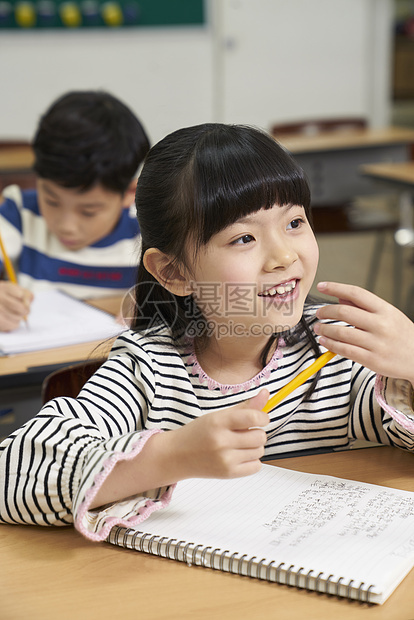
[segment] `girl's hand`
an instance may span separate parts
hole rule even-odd
[[[18,285],[8,281],[0,281],[0,331],[11,331],[17,328],[22,320],[30,313],[30,305],[33,299],[33,294],[29,291],[23,288]]]
[[[246,476],[259,471],[267,435],[263,429],[269,422],[269,415],[261,411],[269,396],[265,389],[252,399],[234,407],[207,414],[190,422],[179,429],[156,434],[150,437],[136,457],[118,462],[98,490],[89,507],[90,509],[134,495],[175,483],[187,478],[228,478]]]
[[[330,282],[318,283],[318,291],[338,298],[339,304],[327,305],[317,310],[316,315],[320,319],[343,321],[354,327],[317,323],[314,331],[321,336],[320,344],[330,350],[356,362],[381,375],[408,380],[414,385],[414,323],[398,309],[369,291],[356,286]]]
[[[269,422],[269,415],[261,411],[269,396],[267,389],[262,391],[257,395],[248,401],[233,407],[207,414],[170,433],[164,433],[164,440],[168,434],[173,441],[170,463],[173,467],[177,465],[176,479],[181,479],[193,477],[229,478],[245,476],[259,471],[266,441],[266,434],[263,429]]]

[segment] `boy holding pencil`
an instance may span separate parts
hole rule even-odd
[[[133,201],[138,169],[149,149],[149,140],[140,122],[128,107],[110,94],[100,91],[74,91],[66,94],[56,100],[41,118],[33,143],[35,158],[34,169],[38,176],[35,190],[22,191],[15,185],[3,190],[4,203],[0,205],[0,270],[8,278],[0,282],[0,331],[10,331],[17,328],[23,318],[29,315],[31,302],[36,291],[52,287],[58,288],[78,298],[100,297],[125,292],[134,284],[140,236],[136,218],[129,208]]]

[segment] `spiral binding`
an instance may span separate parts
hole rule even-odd
[[[293,564],[288,566],[283,562],[278,564],[274,561],[268,562],[265,557],[258,561],[256,556],[249,557],[245,554],[241,555],[237,552],[230,553],[228,549],[224,550],[173,538],[169,538],[120,527],[114,527],[107,539],[112,544],[171,559],[185,562],[191,565],[198,565],[218,570],[298,588],[303,588],[330,595],[355,599],[362,603],[369,603],[371,591],[375,585],[367,585],[362,581],[358,586],[352,578],[347,584],[342,576],[335,580],[332,573],[327,578],[323,578],[324,572],[319,572],[316,576],[313,569],[305,573],[305,567],[300,567],[296,570]]]

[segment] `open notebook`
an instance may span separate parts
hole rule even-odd
[[[26,325],[23,321],[18,329],[8,333],[0,332],[0,354],[5,355],[39,350],[109,338],[117,335],[125,329],[109,314],[93,307],[58,290],[48,290],[36,293],[31,306],[31,310]]]
[[[383,603],[414,565],[414,492],[404,491],[322,475],[303,473],[263,464],[259,473],[249,477],[230,480],[191,479],[178,483],[168,507],[154,513],[137,528],[113,527],[107,539],[110,543],[184,562],[247,576],[372,603]]]

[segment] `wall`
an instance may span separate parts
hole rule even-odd
[[[220,19],[216,21],[221,41],[221,62],[216,63],[220,74],[221,97],[219,97],[221,117],[226,122],[249,122],[268,127],[272,121],[287,121],[305,117],[346,116],[366,116],[372,125],[385,125],[388,121],[392,19],[392,6],[389,0],[258,0],[228,0],[222,4]]]
[[[0,81],[2,93],[0,104],[0,136],[5,137],[27,137],[32,135],[39,116],[55,97],[70,89],[88,89],[103,88],[115,94],[131,107],[142,120],[152,140],[157,140],[170,131],[180,126],[201,122],[212,117],[212,84],[211,35],[207,28],[139,29],[117,31],[69,32],[25,32],[1,33],[0,46]]]
[[[389,110],[389,67],[392,20],[391,0],[228,0],[206,0],[208,22],[205,27],[126,29],[118,31],[17,31],[0,33],[0,82],[2,89],[0,108],[0,137],[31,137],[40,114],[56,96],[72,88],[104,88],[116,94],[134,109],[143,121],[153,141],[181,126],[213,120],[250,123],[269,128],[272,122],[288,120],[306,116],[365,115],[372,125],[387,125]]]

